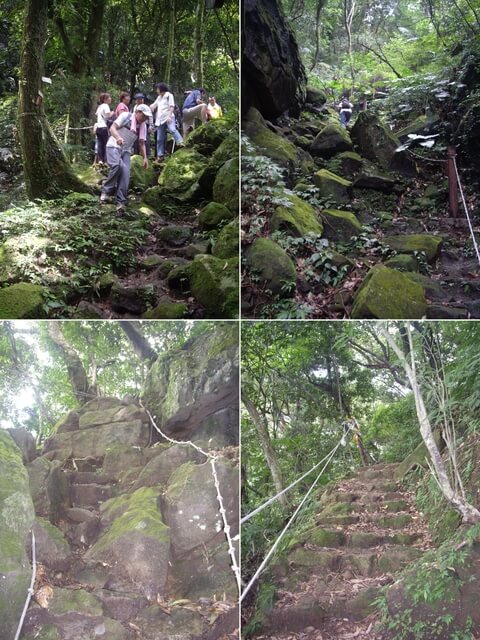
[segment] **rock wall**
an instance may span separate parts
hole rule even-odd
[[[35,600],[27,611],[23,640],[128,640],[140,637],[144,640],[190,640],[208,637],[216,602],[223,600],[227,613],[236,607],[237,589],[223,528],[209,459],[192,446],[159,441],[142,406],[108,396],[93,400],[61,419],[39,456],[27,465],[32,499],[27,488],[27,474],[20,455],[10,436],[0,430],[0,452],[6,440],[12,488],[5,498],[15,501],[16,555],[4,554],[13,564],[12,582],[0,595],[0,610],[12,608],[12,621],[0,616],[6,631],[0,637],[11,638],[11,625],[19,619],[18,607],[10,606],[18,591],[23,606],[30,569],[25,549],[29,530],[33,523],[37,541],[37,555],[41,578],[35,586]],[[199,426],[198,441],[217,451],[216,468],[232,537],[238,533],[238,466],[235,447],[225,446],[238,441],[238,372],[236,327],[226,325],[193,339],[183,347],[166,355],[150,370],[144,397],[159,405],[164,425],[185,424],[176,418],[187,415],[188,427]],[[5,503],[3,482],[0,488],[0,508]],[[3,549],[3,524],[0,528],[0,560]],[[0,569],[8,575],[10,565],[1,564]],[[193,421],[197,413],[202,420]]]
[[[295,36],[287,25],[281,8],[276,0],[244,0],[244,21],[242,72],[242,110],[244,114],[253,105],[267,118],[275,118],[287,110],[291,116],[298,116],[306,98],[306,73],[301,61]]]

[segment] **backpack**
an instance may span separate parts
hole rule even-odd
[[[349,101],[346,99],[345,98],[342,102],[342,109],[351,109]]]

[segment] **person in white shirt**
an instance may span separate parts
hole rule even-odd
[[[110,133],[106,148],[107,160],[110,167],[110,173],[102,188],[100,203],[106,203],[111,195],[115,194],[117,205],[117,214],[125,214],[130,176],[130,159],[134,142],[138,137],[140,153],[143,158],[143,168],[148,169],[148,161],[145,144],[146,138],[146,121],[153,114],[147,105],[139,105],[135,113],[125,112],[120,115],[111,126]]]
[[[108,127],[107,120],[113,116],[114,112],[111,111],[110,106],[112,99],[111,95],[107,93],[102,93],[99,97],[99,105],[96,111],[97,122],[96,123],[96,135],[98,142],[98,158],[100,162],[105,163],[106,161],[106,147],[108,139]]]
[[[171,133],[177,146],[183,145],[183,138],[177,130],[174,109],[175,111],[175,103],[173,95],[166,84],[162,82],[156,85],[158,96],[154,103],[150,107],[152,112],[156,112],[155,125],[157,133],[156,158],[156,162],[162,162],[165,154],[165,147],[167,134],[167,130]]]

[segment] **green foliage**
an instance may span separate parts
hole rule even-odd
[[[396,462],[403,460],[408,454],[412,452],[421,441],[415,408],[413,394],[408,394],[407,396],[389,404],[381,404],[374,409],[373,414],[365,430],[365,438],[374,441],[381,452],[382,457],[385,461]],[[399,424],[401,425],[402,437],[398,437]]]

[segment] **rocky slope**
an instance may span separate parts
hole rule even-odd
[[[170,444],[153,429],[144,407],[118,398],[99,397],[64,416],[38,456],[23,467],[22,455],[9,434],[0,430],[1,484],[0,570],[5,578],[0,583],[0,636],[12,639],[24,603],[31,571],[27,557],[31,525],[35,533],[38,568],[33,601],[28,610],[22,637],[26,640],[89,640],[98,639],[188,640],[237,636],[237,588],[222,523],[209,459],[190,445]],[[148,378],[144,400],[159,426],[176,439],[190,438],[207,452],[215,452],[218,478],[232,537],[238,533],[238,401],[232,390],[238,388],[237,341],[236,328],[226,326],[194,340],[187,346],[160,357]]]

